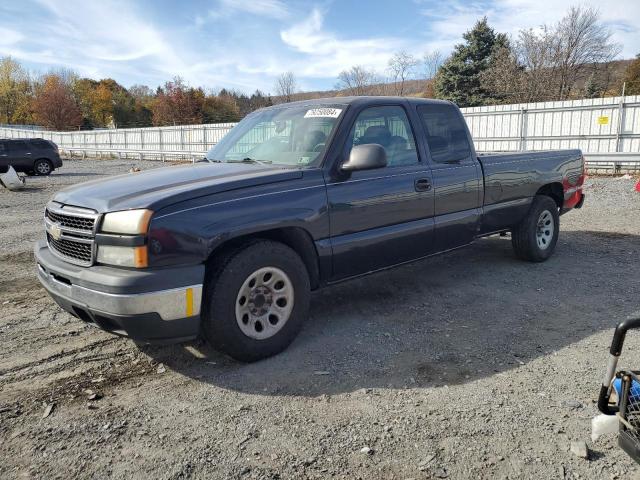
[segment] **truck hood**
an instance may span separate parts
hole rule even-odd
[[[60,191],[53,197],[54,202],[92,209],[100,213],[122,210],[142,208],[149,208],[156,211],[163,207],[196,197],[271,183],[302,178],[302,171],[295,169],[285,169],[281,167],[236,163],[200,163],[187,165],[174,166],[115,176],[105,179],[95,180],[75,185]]]

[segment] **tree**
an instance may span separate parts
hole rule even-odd
[[[220,96],[210,95],[205,98],[203,105],[203,119],[204,123],[221,123],[236,122],[240,120],[240,110],[234,98],[229,95]]]
[[[571,7],[569,11],[557,25],[554,32],[556,64],[559,80],[558,100],[562,100],[568,98],[577,80],[584,77],[589,65],[612,61],[620,52],[622,47],[612,41],[612,33],[600,20],[599,12],[593,8]]]
[[[402,96],[404,92],[405,81],[414,73],[414,70],[418,63],[417,59],[413,56],[405,51],[398,51],[389,59],[388,66],[390,72],[391,72],[396,92],[396,95]]]
[[[55,73],[51,73],[44,76],[39,83],[33,103],[34,112],[36,121],[46,127],[57,130],[77,129],[82,123],[82,113],[73,95],[71,88],[65,82],[66,79]]]
[[[640,54],[638,54],[633,62],[629,64],[625,72],[624,81],[626,84],[626,88],[625,93],[631,95],[640,95]]]
[[[426,52],[423,56],[422,62],[424,67],[424,71],[425,79],[430,80],[434,79],[438,71],[444,62],[444,58],[441,52],[437,50],[429,52]]]
[[[0,58],[0,123],[30,123],[31,118],[31,104],[32,88],[29,76],[21,65],[10,57]]]
[[[376,75],[374,71],[368,70],[362,66],[357,65],[348,70],[343,70],[338,76],[338,82],[335,88],[342,90],[346,90],[349,95],[360,96],[368,94],[371,86],[375,81]]]
[[[291,101],[293,96],[297,89],[297,82],[294,74],[290,71],[282,73],[277,79],[275,86],[276,93],[280,98],[281,101],[286,103]]]
[[[435,89],[437,97],[453,101],[461,106],[474,106],[486,104],[491,102],[491,95],[484,87],[481,81],[481,74],[491,66],[494,54],[502,47],[508,47],[508,40],[505,34],[497,33],[489,26],[486,17],[476,23],[473,29],[463,35],[465,42],[456,46],[453,53],[445,62],[439,70],[435,80]]]
[[[508,48],[495,51],[492,65],[481,75],[484,86],[496,101],[505,103],[550,101],[569,99],[573,91],[577,91],[588,97],[598,96],[607,90],[611,77],[611,69],[609,63],[617,54],[619,46],[610,41],[611,34],[599,21],[598,13],[592,9],[571,8],[565,17],[555,26],[544,26],[537,30],[521,30],[516,41],[511,43]]]
[[[603,89],[596,79],[595,77],[595,73],[591,73],[585,84],[584,89],[584,93],[583,94],[585,98],[595,98],[601,95]]]
[[[164,87],[158,88],[155,99],[152,106],[152,118],[153,124],[157,126],[172,125],[185,125],[202,123],[203,116],[202,109],[205,96],[203,89],[196,89],[188,87],[180,77],[175,77],[173,81],[166,82]]]
[[[104,127],[108,126],[113,120],[114,104],[113,95],[107,84],[101,81],[98,84],[92,93],[92,118],[96,120],[97,125]]]

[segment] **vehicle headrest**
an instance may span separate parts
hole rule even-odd
[[[383,125],[375,125],[367,128],[362,138],[368,143],[379,143],[386,144],[391,138],[391,133],[387,127]]]

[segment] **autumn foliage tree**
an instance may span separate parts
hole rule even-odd
[[[626,70],[624,80],[626,83],[626,90],[627,94],[634,95],[640,95],[640,54],[638,54],[635,60],[630,64]]]
[[[36,121],[46,127],[57,130],[66,130],[79,128],[83,120],[81,111],[74,97],[71,89],[58,74],[48,74],[43,77],[41,82],[36,91],[35,97],[33,101],[33,108]]]
[[[180,77],[175,77],[173,81],[168,82],[162,87],[158,88],[155,100],[152,105],[152,118],[153,124],[157,126],[174,125],[185,125],[202,123],[203,118],[202,107],[205,95],[202,89],[195,89],[187,86]]]
[[[0,58],[0,123],[28,123],[32,120],[31,111],[31,97],[32,93],[31,82],[29,76],[23,67],[16,61],[10,57]]]

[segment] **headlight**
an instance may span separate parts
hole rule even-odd
[[[149,228],[149,224],[153,213],[152,210],[140,209],[106,213],[102,221],[101,233],[109,234],[132,235],[138,236],[147,234]],[[97,252],[97,261],[104,264],[127,267],[144,268],[148,266],[148,251],[146,245],[136,246],[129,246],[111,245],[107,244],[99,244]]]
[[[108,213],[104,216],[102,223],[101,231],[105,233],[130,234],[146,234],[148,230],[150,220],[153,212],[151,210],[141,209],[139,210],[131,210]]]
[[[129,247],[106,245],[98,245],[97,260],[100,263],[118,266],[128,267],[143,268],[148,266],[147,246]]]

